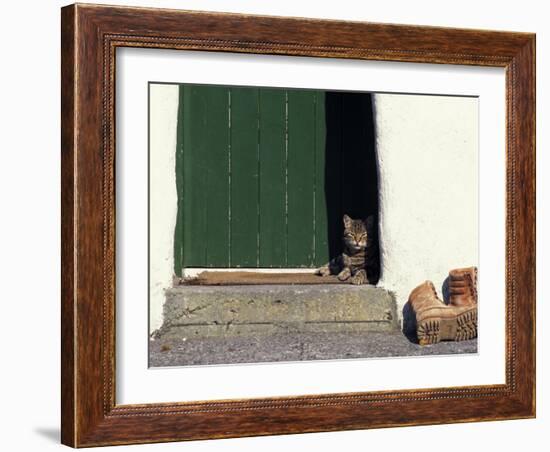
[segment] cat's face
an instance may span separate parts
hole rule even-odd
[[[344,215],[343,219],[344,221],[344,241],[347,248],[355,252],[366,249],[368,240],[368,232],[371,228],[373,219],[372,216],[366,219],[351,219],[348,215]]]

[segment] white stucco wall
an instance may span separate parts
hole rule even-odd
[[[178,85],[151,84],[150,89],[149,118],[150,122],[149,139],[149,176],[150,180],[149,201],[149,274],[149,333],[159,328],[162,323],[162,309],[164,302],[164,289],[172,285],[174,258],[174,230],[176,222],[177,206],[177,195],[175,179],[175,157],[177,132]]]
[[[374,100],[377,157],[379,168],[380,236],[382,273],[380,284],[396,294],[399,312],[406,302],[411,289],[425,280],[433,281],[440,294],[442,285],[451,268],[477,265],[478,259],[478,98],[412,95],[376,94]]]
[[[377,160],[379,165],[380,239],[382,272],[379,285],[395,293],[400,314],[411,290],[426,279],[433,281],[440,294],[443,282],[451,268],[474,265],[478,263],[478,102],[476,98],[414,95],[376,94],[374,100]],[[164,289],[172,284],[173,270],[173,232],[176,220],[177,200],[175,181],[175,161],[178,95],[178,87],[173,85],[151,85],[150,106],[150,333],[161,326]]]

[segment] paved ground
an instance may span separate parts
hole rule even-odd
[[[182,340],[167,340],[159,339],[150,341],[150,366],[157,367],[216,364],[265,362],[342,359],[455,354],[477,352],[477,340],[458,342],[446,342],[422,347],[408,340],[401,332],[391,333],[382,333],[372,332],[359,334],[343,333],[298,333],[281,335],[221,338],[202,338]]]

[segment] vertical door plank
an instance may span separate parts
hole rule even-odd
[[[314,200],[313,196],[315,157],[315,121],[314,117],[315,109],[315,96],[314,92],[299,90],[288,90],[288,182],[287,186],[288,208],[287,226],[288,234],[287,251],[288,249],[288,267],[307,267],[313,265],[314,219]]]
[[[286,91],[282,89],[260,89],[260,128],[259,132],[260,152],[260,178],[259,203],[260,207],[259,242],[259,267],[287,267],[286,251],[287,247],[286,226],[286,105]]]
[[[184,126],[185,122],[184,115],[185,95],[184,86],[180,85],[178,88],[179,97],[177,119],[177,134],[175,164],[175,174],[177,198],[177,211],[176,224],[174,234],[174,274],[181,277],[181,271],[184,266],[184,231],[183,210],[184,206],[183,199],[183,180],[184,146]]]
[[[315,219],[314,224],[314,251],[313,264],[316,266],[324,265],[329,259],[328,231],[327,214],[327,207],[325,195],[325,184],[326,180],[325,176],[326,166],[326,126],[325,95],[324,91],[314,91],[315,101],[315,168],[314,195],[315,199],[314,210]]]
[[[230,245],[231,255],[231,267],[258,267],[258,229],[259,217],[258,194],[259,190],[258,179],[259,154],[258,131],[259,113],[258,109],[259,95],[259,88],[231,88],[231,128],[230,132],[231,152],[230,160],[231,210],[231,241]]]
[[[192,85],[182,85],[184,102],[183,107],[183,191],[179,193],[183,206],[183,226],[184,242],[183,261],[184,267],[206,267],[207,225],[207,161],[208,149],[205,139],[208,135],[207,112],[207,98],[203,87]]]
[[[325,106],[326,140],[324,181],[325,187],[324,192],[327,220],[327,233],[329,258],[332,259],[341,253],[342,249],[343,219],[342,194],[342,180],[345,175],[343,169],[343,151],[342,147],[343,121],[342,92],[325,92]]]
[[[206,154],[204,158],[206,165],[206,232],[207,236],[206,253],[206,266],[211,267],[229,267],[229,261],[229,128],[229,112],[228,107],[229,87],[204,86],[200,88],[206,105],[204,146],[201,147]]]

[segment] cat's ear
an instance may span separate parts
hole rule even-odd
[[[344,214],[343,218],[343,222],[346,229],[349,229],[351,227],[352,223],[352,219],[346,214]]]
[[[372,230],[374,226],[374,215],[370,215],[370,216],[365,219],[364,218],[364,223],[367,230]]]

